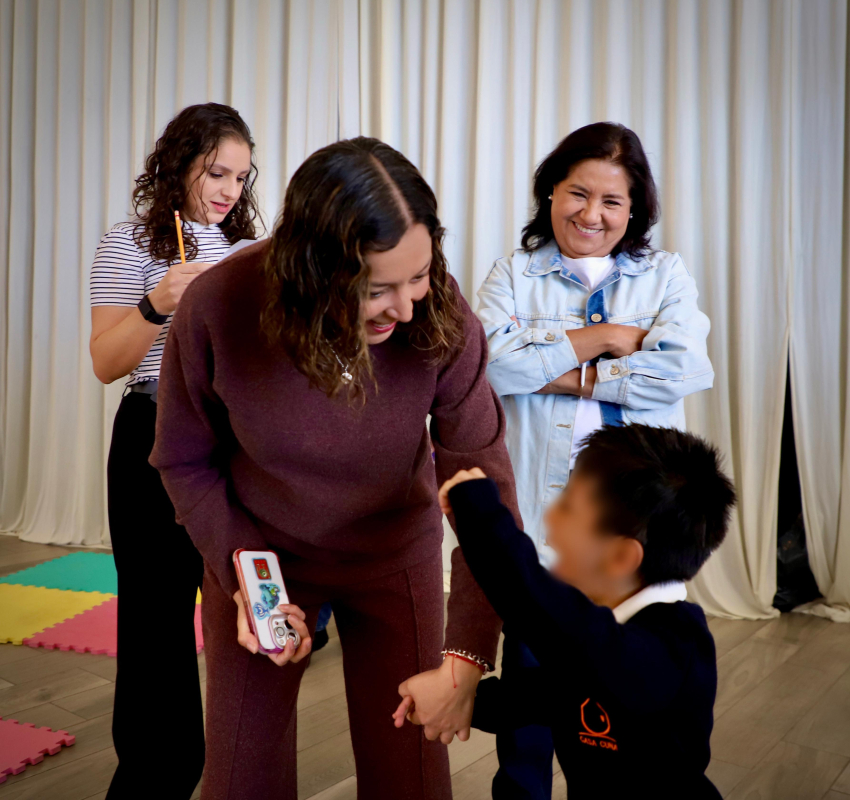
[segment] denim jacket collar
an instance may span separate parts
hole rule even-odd
[[[562,277],[581,283],[565,266],[561,259],[559,249],[556,241],[552,239],[536,251],[532,252],[528,264],[522,273],[526,276],[532,277],[543,276],[555,271],[561,272]],[[613,282],[623,275],[635,276],[643,274],[657,267],[646,258],[634,259],[621,251],[615,258],[615,268],[604,282],[605,285]]]

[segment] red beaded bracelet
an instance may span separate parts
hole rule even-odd
[[[447,655],[452,655],[474,664],[480,668],[485,674],[490,671],[493,671],[493,666],[489,664],[486,660],[468,651],[448,648],[441,651],[444,660]]]
[[[462,660],[479,668],[483,674],[486,674],[488,668],[486,662],[483,663],[475,657],[465,655],[453,650],[447,650],[442,653],[444,659],[449,656]],[[453,688],[457,689],[458,687],[454,676],[453,663],[452,661],[451,668],[452,678],[453,684]]]
[[[446,655],[462,660],[475,666],[480,669],[482,673],[486,673],[486,666],[476,661],[471,658],[455,653],[450,652]]]

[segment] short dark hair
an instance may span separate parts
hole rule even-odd
[[[526,251],[534,251],[555,237],[551,221],[551,202],[549,198],[555,186],[567,178],[572,169],[580,162],[590,159],[606,160],[622,166],[629,177],[632,216],[623,237],[612,252],[613,256],[622,251],[636,258],[651,251],[650,232],[658,220],[660,212],[657,191],[648,161],[639,138],[633,131],[618,123],[598,122],[577,129],[564,138],[550,154],[540,163],[535,172],[533,185],[534,209],[532,218],[523,229],[522,246]]]
[[[724,539],[736,497],[734,487],[722,470],[718,450],[698,436],[673,429],[629,425],[603,427],[589,436],[576,461],[576,473],[593,480],[602,512],[601,523],[604,530],[639,540],[645,550],[639,574],[646,585],[676,580],[691,580]]]

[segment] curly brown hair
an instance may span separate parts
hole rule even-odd
[[[217,102],[185,107],[170,121],[150,154],[146,158],[144,172],[136,178],[133,201],[137,222],[134,237],[137,246],[148,251],[152,259],[173,262],[179,258],[179,248],[175,231],[174,211],[183,209],[189,190],[186,179],[196,159],[214,152],[223,140],[232,139],[246,143],[251,151],[251,169],[244,183],[240,198],[219,226],[228,241],[234,244],[238,239],[256,239],[256,222],[260,217],[253,187],[258,173],[254,157],[254,144],[249,128],[235,109]],[[197,257],[198,249],[191,227],[183,223],[183,234],[186,258],[189,262]]]
[[[260,322],[269,342],[281,345],[298,370],[331,398],[346,386],[351,399],[365,400],[364,382],[375,381],[360,306],[368,297],[370,272],[366,259],[368,253],[393,249],[413,223],[426,225],[433,244],[427,296],[415,304],[413,320],[397,326],[396,336],[405,336],[410,345],[428,353],[430,364],[444,363],[463,342],[463,318],[442,248],[445,231],[438,218],[436,196],[415,166],[396,150],[375,138],[360,137],[331,144],[311,155],[293,175],[286,192],[283,208],[274,230],[264,266],[269,296]],[[354,379],[346,385],[338,356],[347,366]]]

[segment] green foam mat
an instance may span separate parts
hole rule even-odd
[[[117,576],[112,555],[103,553],[79,552],[63,556],[1,578],[0,583],[40,587],[70,591],[100,592],[113,595],[117,594]]]

